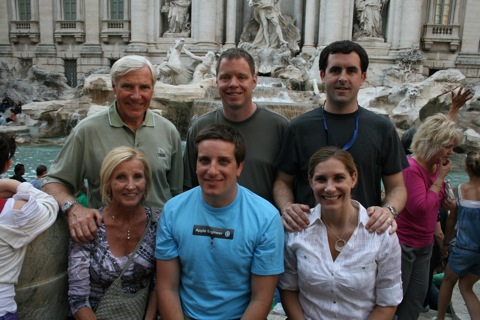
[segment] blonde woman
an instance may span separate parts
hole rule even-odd
[[[449,158],[453,154],[453,150],[458,144],[462,136],[454,121],[442,114],[437,114],[428,118],[418,129],[414,136],[411,147],[412,154],[408,159],[410,166],[402,171],[407,191],[407,200],[405,208],[401,211],[396,220],[398,226],[397,233],[402,249],[402,278],[404,297],[397,311],[398,318],[403,320],[418,319],[428,289],[429,279],[429,268],[434,240],[434,235],[437,223],[438,212],[441,206],[448,210],[455,206],[454,201],[445,197],[444,180],[451,169],[452,164]]]
[[[70,241],[69,264],[68,268],[69,282],[68,298],[73,316],[77,319],[94,319],[94,311],[109,287],[120,275],[130,256],[134,254],[133,260],[128,266],[121,279],[123,293],[135,293],[146,287],[151,288],[149,301],[145,303],[145,316],[138,319],[156,319],[156,301],[154,292],[153,277],[155,273],[155,260],[154,256],[156,225],[152,220],[157,213],[142,204],[150,191],[152,178],[150,166],[144,154],[138,150],[130,147],[117,147],[108,153],[102,164],[100,172],[100,189],[102,200],[106,205],[98,210],[103,214],[103,221],[94,240],[85,244],[80,244]],[[134,251],[148,225],[148,229],[138,250]]]

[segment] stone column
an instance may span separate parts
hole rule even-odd
[[[302,50],[304,52],[315,52],[315,27],[317,26],[318,16],[318,7],[317,5],[318,1],[314,0],[306,0],[305,15],[305,22],[303,27],[304,33],[304,44]]]
[[[468,77],[472,77],[479,78],[480,76],[480,55],[478,48],[478,44],[480,43],[480,35],[478,31],[480,28],[480,7],[477,1],[473,0],[467,0],[465,3],[464,27],[461,36],[461,45],[460,52],[455,62],[457,68],[461,71]]]
[[[10,45],[9,36],[9,24],[10,19],[8,18],[8,14],[7,1],[0,1],[0,57],[3,56],[9,56],[13,53],[12,52]]]
[[[402,30],[402,24],[401,26],[402,18],[401,12],[402,10],[402,0],[391,0],[390,3],[388,15],[389,16],[387,29],[387,33],[386,37],[391,44],[393,49],[398,49],[400,45],[401,36]]]
[[[400,35],[398,44],[400,49],[408,48],[413,45],[419,44],[419,40],[421,39],[423,22],[423,13],[422,9],[423,1],[413,0],[402,0],[401,3],[400,25]]]
[[[297,1],[299,0],[295,1],[294,2],[294,12],[295,26],[300,30],[302,30],[303,22],[303,1]],[[285,15],[285,13],[283,12],[281,13]]]
[[[130,43],[125,51],[132,54],[146,54],[148,50],[147,47],[147,34],[148,30],[147,25],[148,20],[146,17],[147,9],[144,1],[131,1],[131,38]]]
[[[480,23],[479,19],[480,15],[480,7],[476,1],[470,0],[466,2],[464,27],[462,36],[461,53],[472,53],[479,54],[478,50],[480,34],[479,33],[480,27]]]
[[[147,42],[149,46],[149,47],[154,45],[155,39],[158,35],[158,28],[156,23],[157,17],[161,15],[162,14],[158,14],[160,11],[159,5],[158,1],[150,0],[148,0],[147,8],[152,8],[148,10],[148,19],[147,30],[148,28],[147,37]]]
[[[52,17],[52,12],[54,12],[53,4],[52,0],[48,1],[44,1],[39,8],[36,3],[32,2],[31,8],[32,12],[32,20],[38,19],[39,24],[40,42],[35,49],[35,53],[39,60],[33,62],[42,65],[49,64],[48,57],[54,57],[56,54],[56,49],[54,43],[54,31],[55,21]]]
[[[319,45],[327,45],[332,42],[344,39],[351,39],[353,19],[353,1],[349,0],[328,0],[324,1],[321,1],[320,8],[319,38]]]
[[[80,58],[77,63],[77,79],[81,79],[85,73],[99,65],[103,65],[102,61],[103,51],[100,42],[100,31],[102,28],[100,22],[101,3],[96,0],[85,0],[84,10],[85,10],[84,24],[85,32],[85,42],[80,53]]]
[[[216,49],[216,43],[215,39],[216,31],[216,20],[217,14],[216,10],[217,6],[217,0],[204,0],[200,1],[193,1],[192,6],[192,11],[198,13],[194,16],[196,21],[193,24],[199,28],[195,33],[198,43],[198,47],[207,50]]]
[[[235,47],[236,43],[236,39],[235,38],[236,34],[237,14],[237,0],[227,0],[226,26],[226,41],[224,47],[226,48]]]
[[[94,46],[92,45],[100,46],[100,41],[99,30],[101,30],[100,19],[99,12],[100,14],[100,8],[99,1],[95,0],[86,0],[85,3],[85,45]]]

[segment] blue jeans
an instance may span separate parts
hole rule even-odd
[[[6,313],[6,314],[0,317],[0,320],[19,320],[18,314],[16,313]]]
[[[415,248],[407,246],[401,244],[402,254],[402,259],[401,264],[403,289],[404,295],[403,299],[397,310],[398,319],[405,320],[417,320],[421,311],[423,310],[423,303],[428,290],[429,280],[429,268],[433,245],[421,248]]]

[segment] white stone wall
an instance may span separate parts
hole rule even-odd
[[[57,27],[62,18],[61,0],[48,0],[32,1],[32,11],[31,32],[38,30],[37,36],[27,30],[23,33],[18,33],[15,28],[17,17],[16,0],[0,1],[0,59],[15,64],[20,59],[31,59],[32,63],[57,71],[63,70],[63,59],[77,59],[78,81],[91,69],[102,66],[109,66],[111,62],[127,54],[139,54],[148,56],[154,64],[159,64],[164,60],[168,49],[175,39],[174,35],[164,35],[167,28],[167,16],[160,10],[167,0],[125,0],[125,28],[117,33],[105,28],[110,20],[108,0],[78,0],[77,15],[79,23],[73,33],[59,33]],[[480,56],[479,52],[480,32],[480,7],[477,0],[454,0],[453,40],[442,40],[442,35],[436,35],[432,40],[424,35],[426,26],[432,23],[435,0],[389,0],[388,5],[388,19],[384,22],[386,31],[384,37],[360,42],[368,51],[373,63],[389,68],[394,65],[397,52],[419,44],[426,54],[423,71],[426,75],[433,69],[458,68],[474,81],[480,79]],[[186,46],[195,53],[202,54],[209,50],[219,51],[238,44],[243,27],[253,16],[247,0],[192,0],[190,17],[191,33],[185,38]],[[354,11],[354,0],[282,0],[281,6],[282,14],[293,18],[301,33],[301,51],[311,53],[333,41],[352,38]]]

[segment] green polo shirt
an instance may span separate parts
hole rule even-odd
[[[148,109],[145,118],[141,126],[134,133],[122,120],[114,104],[107,110],[93,115],[81,121],[70,134],[50,168],[44,183],[59,182],[66,186],[72,194],[78,191],[84,179],[88,180],[88,203],[91,208],[98,208],[103,206],[100,193],[100,179],[99,174],[102,162],[107,153],[114,148],[120,146],[129,146],[141,150],[146,156],[152,168],[152,188],[147,200],[147,205],[162,209],[165,202],[182,191],[183,175],[183,168],[181,142],[180,136],[174,125],[166,119]]]

